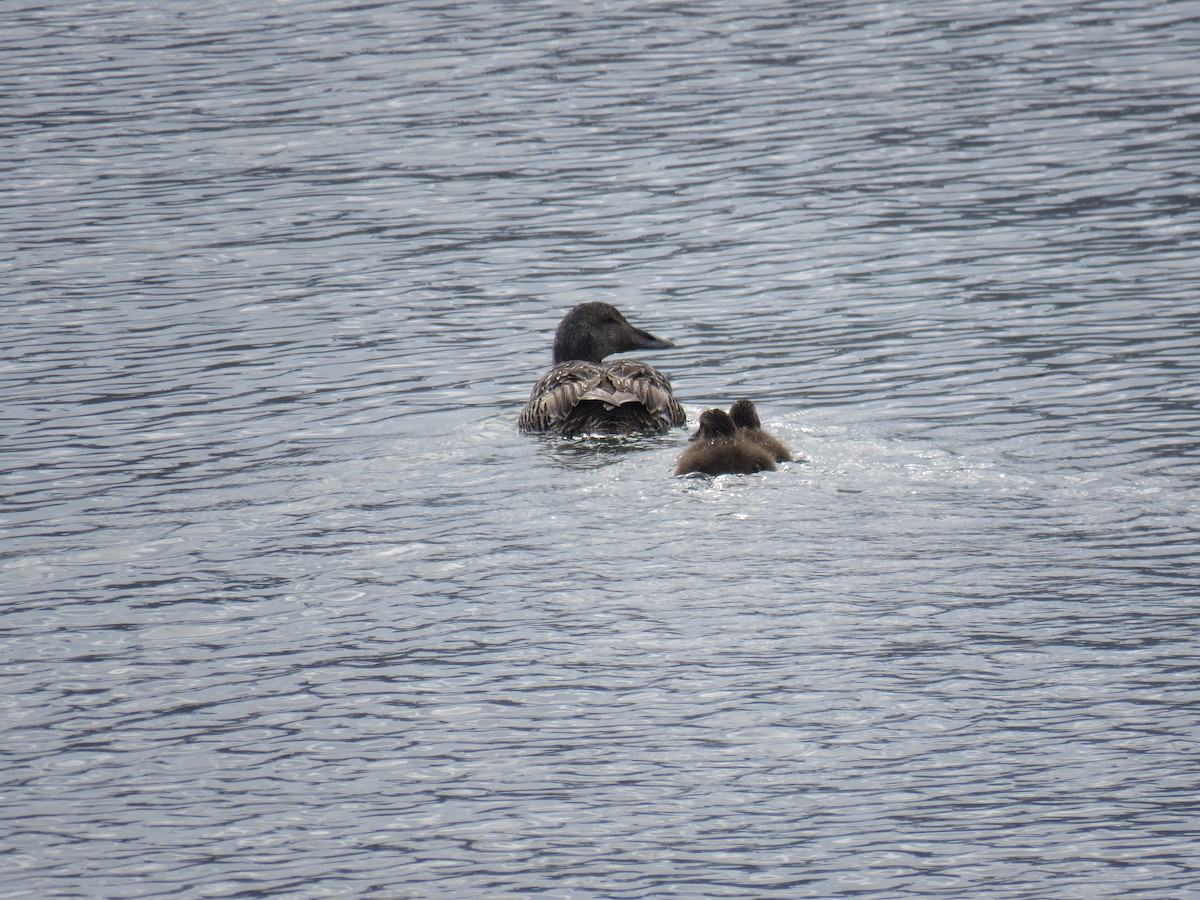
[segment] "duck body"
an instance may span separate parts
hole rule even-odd
[[[771,453],[742,434],[727,413],[719,409],[710,409],[701,414],[699,428],[692,442],[681,454],[674,475],[682,475],[698,473],[714,476],[725,474],[750,474],[762,471],[773,471],[778,467]]]
[[[776,437],[763,429],[755,405],[750,399],[736,401],[730,408],[729,416],[733,422],[739,436],[765,449],[776,462],[790,461],[792,457],[790,450]]]
[[[630,350],[667,348],[675,345],[632,326],[617,309],[606,303],[592,302],[578,305],[568,312],[558,327],[554,341],[554,366],[536,383],[518,421],[521,432],[546,432],[569,436],[588,434],[612,435],[658,433],[686,423],[685,413],[673,394],[668,377],[647,363],[634,359],[603,360],[608,354]]]

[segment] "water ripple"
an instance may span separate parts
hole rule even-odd
[[[6,897],[336,895],[931,897],[1184,896],[1196,880],[1194,679],[1199,323],[1192,281],[1200,214],[1195,159],[1200,18],[1185,4],[843,5],[465,3],[226,5],[103,1],[80,6],[14,5],[1,40],[4,328],[0,376],[4,718]],[[798,457],[775,473],[701,481],[670,478],[685,433],[619,444],[523,438],[513,424],[565,308],[590,298],[612,302],[678,347],[657,353],[691,418],[747,395]]]

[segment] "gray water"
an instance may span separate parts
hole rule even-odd
[[[1194,2],[578,3],[109,2],[5,5],[0,57],[3,492],[0,897],[1200,897],[1200,767],[1197,540],[1200,536],[1200,5]],[[654,354],[690,415],[747,396],[798,457],[775,473],[707,480],[670,477],[689,431],[620,443],[520,436],[514,423],[567,307],[594,298],[678,345]]]

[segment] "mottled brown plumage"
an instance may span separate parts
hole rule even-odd
[[[730,408],[729,415],[738,431],[739,435],[762,447],[771,454],[776,462],[790,461],[792,457],[790,450],[776,437],[763,429],[754,403],[750,399],[736,401]]]
[[[673,396],[669,379],[650,365],[631,358],[602,362],[607,354],[637,349],[657,349],[675,346],[631,325],[616,308],[604,303],[592,302],[578,305],[568,312],[557,329],[554,345],[554,366],[535,385],[518,423],[522,432],[548,432],[569,436],[585,434],[629,434],[661,432],[687,422],[682,408]]]
[[[701,414],[698,430],[692,442],[680,456],[675,471],[676,475],[699,473],[714,476],[724,474],[749,474],[761,471],[772,471],[776,469],[776,463],[769,452],[741,434],[728,414],[721,409],[710,409]]]

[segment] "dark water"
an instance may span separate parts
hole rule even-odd
[[[1200,896],[1200,749],[1197,626],[1200,446],[1200,3],[994,3],[187,3],[6,4],[0,54],[3,495],[0,897],[1166,897]],[[776,473],[704,482],[669,477],[687,432],[618,445],[518,436],[514,422],[566,307],[605,299],[679,347],[655,354],[690,414],[747,395],[801,458]]]

